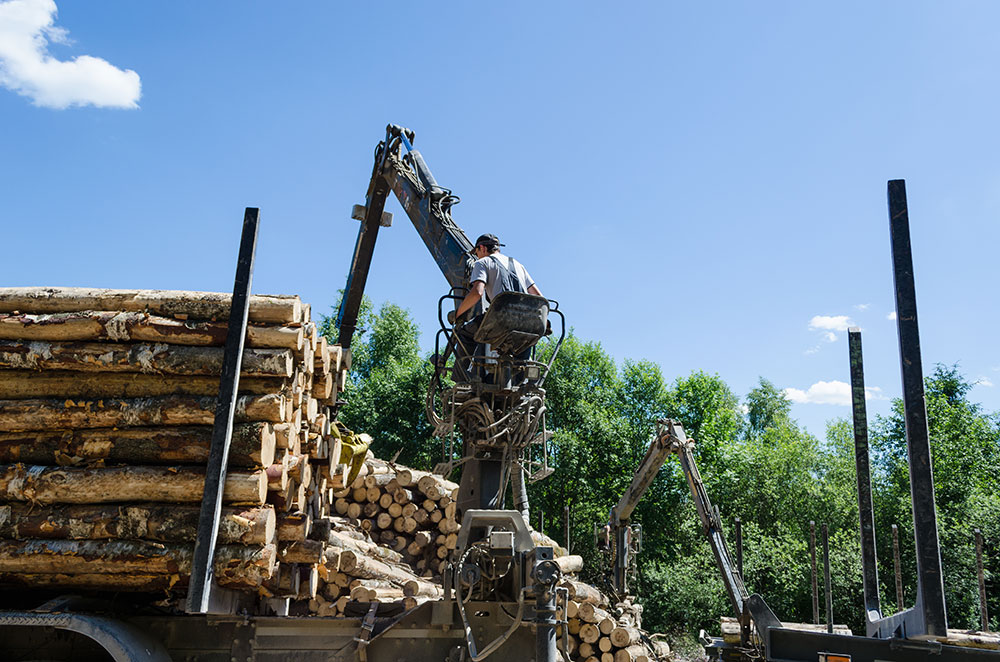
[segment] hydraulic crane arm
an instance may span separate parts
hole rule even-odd
[[[388,125],[385,139],[376,148],[374,165],[364,207],[356,206],[352,216],[361,222],[347,282],[338,315],[339,343],[345,349],[350,347],[370,266],[379,227],[391,225],[391,215],[383,211],[390,190],[394,193],[452,288],[463,288],[467,286],[473,260],[471,254],[473,247],[469,239],[451,218],[450,208],[460,200],[448,190],[438,185],[420,153],[412,147],[414,132],[396,125]]]

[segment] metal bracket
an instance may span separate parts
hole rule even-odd
[[[358,646],[357,650],[360,662],[367,662],[366,648],[369,643],[374,629],[376,616],[379,606],[379,602],[372,602],[366,615],[363,620],[360,632],[354,639]]]
[[[249,619],[235,624],[233,630],[233,638],[230,651],[230,660],[233,662],[253,662],[254,658],[254,653],[253,651],[256,632],[256,623]]]

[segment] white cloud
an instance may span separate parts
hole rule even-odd
[[[987,377],[983,376],[976,380],[975,384],[980,386],[989,387],[994,387],[994,383]]]
[[[857,304],[853,307],[860,311],[864,311],[870,308],[871,304],[867,303],[862,303],[864,304]]]
[[[137,108],[141,92],[140,76],[134,71],[119,69],[103,59],[86,55],[77,56],[71,60],[58,60],[47,51],[49,43],[68,43],[68,31],[54,25],[57,8],[54,0],[9,0],[0,4],[0,85],[31,99],[34,105],[58,109],[74,106],[89,106],[119,108]]]
[[[838,331],[847,331],[849,327],[855,325],[847,315],[839,315],[837,316],[814,316],[809,323],[809,328],[815,330]]]
[[[851,406],[851,388],[849,384],[836,380],[831,381],[819,381],[812,385],[806,390],[791,388],[784,389],[783,394],[792,402],[798,404],[827,404],[841,406]],[[866,387],[866,400],[876,400],[885,399],[879,387]]]
[[[897,315],[895,311],[894,311],[887,314],[886,319],[891,321],[895,321],[897,319]]]
[[[831,331],[827,331],[822,334],[823,339],[831,343],[837,341],[837,335]]]

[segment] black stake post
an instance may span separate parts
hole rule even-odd
[[[833,616],[832,583],[830,568],[829,541],[828,525],[823,523],[822,530],[824,561],[825,603],[826,609],[827,633],[834,633]]]
[[[908,632],[909,635],[922,634],[947,637],[947,621],[939,540],[936,516],[932,466],[923,379],[905,182],[901,180],[892,180],[887,183],[898,333],[899,337],[906,435],[907,439],[918,583],[917,603],[922,612],[923,632]]]
[[[877,565],[877,558],[869,461],[869,450],[861,330],[853,326],[848,332],[856,465],[863,579],[864,602],[866,613],[866,622],[871,625],[881,619]],[[874,632],[868,631],[869,636]]]
[[[259,208],[246,208],[225,345],[222,372],[212,435],[204,489],[187,598],[186,610],[190,613],[207,613],[212,589],[212,568],[219,525],[228,458],[249,309],[251,285],[259,223]]]
[[[820,621],[818,587],[816,545],[816,529],[814,521],[810,521],[810,544],[811,574],[812,601],[813,615],[813,622],[818,625]]]
[[[893,551],[893,556],[896,594],[896,610],[900,612],[903,608],[903,591],[901,571],[901,561],[898,530],[898,526],[892,523]]]
[[[979,593],[981,624],[981,631],[986,632],[989,628],[989,623],[986,591],[984,577],[983,550],[983,539],[980,530],[976,529],[974,533],[975,537],[977,574]]]

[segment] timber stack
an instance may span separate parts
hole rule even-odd
[[[0,583],[142,591],[183,587],[188,580],[216,406],[231,297],[225,293],[67,288],[0,288]],[[347,375],[340,348],[327,344],[298,296],[252,296],[223,498],[224,507],[214,571],[221,586],[256,590],[262,582],[274,581],[280,561],[295,555],[312,520],[326,516],[330,499],[323,497],[339,458],[339,436],[331,433],[330,412]]]
[[[190,575],[222,365],[231,296],[219,293],[68,288],[0,288],[0,589],[25,587],[157,594],[162,604],[181,606]],[[334,419],[349,366],[341,347],[327,343],[299,297],[252,295],[213,572],[220,586],[290,600],[291,614],[333,617],[363,611],[373,601],[404,610],[444,596],[441,576],[457,545],[460,524],[455,514],[458,485],[443,477],[374,458],[367,434],[356,435]],[[611,607],[601,592],[575,578],[584,563],[543,535],[532,531],[536,544],[554,547],[569,595],[566,644],[574,660],[589,662],[639,662],[657,658],[642,640],[638,610]]]

